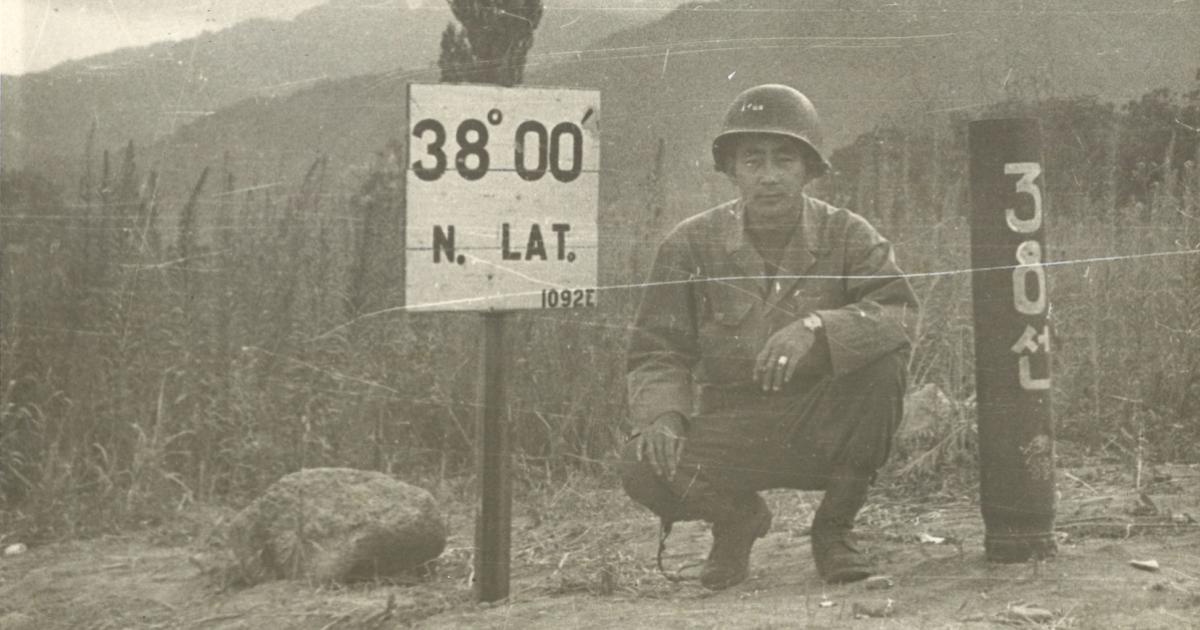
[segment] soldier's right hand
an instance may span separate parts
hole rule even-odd
[[[654,422],[635,438],[638,442],[636,448],[638,463],[647,459],[656,474],[669,480],[674,478],[686,437],[686,418],[677,412],[667,412],[657,417]]]

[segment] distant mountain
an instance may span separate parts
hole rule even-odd
[[[848,0],[725,0],[682,7],[658,22],[618,33],[598,43],[594,55],[531,75],[529,82],[597,87],[604,92],[605,143],[614,166],[645,163],[654,155],[656,138],[665,138],[669,160],[681,171],[709,164],[709,142],[730,100],[743,89],[764,82],[787,83],[810,95],[823,117],[827,149],[840,146],[885,120],[935,123],[954,111],[969,113],[1009,97],[1032,98],[1093,94],[1107,101],[1125,102],[1158,87],[1191,88],[1200,60],[1200,1],[1155,0],[1133,3],[1117,0]]]
[[[0,77],[0,162],[7,168],[29,166],[50,174],[76,171],[90,126],[96,123],[96,147],[117,147],[132,139],[140,147],[177,130],[183,125],[245,99],[272,99],[312,86],[321,81],[384,72],[437,81],[437,70],[429,67],[437,58],[441,33],[453,17],[444,2],[415,3],[397,0],[332,0],[286,21],[257,19],[182,41],[116,51],[64,64],[40,73]],[[578,50],[584,43],[627,27],[653,20],[674,3],[669,0],[617,0],[596,11],[595,1],[548,2],[531,55]]]
[[[1092,94],[1111,101],[1125,101],[1157,87],[1187,88],[1200,64],[1200,1],[1148,0],[1134,4],[1118,0],[1007,0],[985,3],[974,0],[723,0],[684,5],[655,22],[621,30],[575,54],[535,54],[525,76],[527,84],[596,88],[602,91],[603,166],[602,199],[611,204],[651,169],[662,146],[664,175],[670,179],[680,213],[729,191],[711,169],[708,146],[726,106],[737,92],[763,81],[795,85],[811,97],[823,115],[828,148],[843,145],[880,122],[906,120],[935,124],[951,112],[969,112],[1008,97]],[[202,164],[215,164],[228,152],[243,181],[295,180],[317,153],[330,156],[330,172],[350,183],[388,139],[404,139],[404,86],[409,79],[432,80],[431,75],[392,72],[323,83],[284,98],[247,101],[190,123],[156,149],[165,169],[194,177]],[[554,27],[543,23],[538,41],[549,41]]]

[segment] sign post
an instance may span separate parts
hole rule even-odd
[[[593,307],[597,300],[598,187],[600,93],[586,90],[513,88],[480,85],[410,84],[408,88],[408,147],[405,216],[405,308],[410,311],[479,311],[483,313],[478,419],[476,436],[481,498],[476,520],[475,591],[479,601],[497,601],[509,595],[511,508],[509,428],[506,422],[504,315],[511,310]]]
[[[476,517],[475,582],[474,587],[478,601],[490,602],[506,598],[509,592],[511,533],[511,467],[509,431],[502,415],[506,406],[504,371],[503,312],[485,312],[483,316],[483,332],[481,345],[480,402],[476,432],[476,458],[480,483],[480,510]]]
[[[1017,562],[1051,556],[1056,552],[1054,533],[1055,501],[1054,438],[1051,408],[1049,301],[1044,262],[1046,257],[1042,202],[1040,129],[1034,119],[997,119],[972,122],[969,127],[969,173],[972,204],[971,251],[982,514],[985,525],[985,557],[994,562]]]

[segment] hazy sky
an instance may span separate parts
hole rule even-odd
[[[0,0],[0,71],[10,74],[44,69],[67,59],[84,57],[122,47],[144,45],[155,41],[186,38],[207,29],[216,30],[247,18],[264,16],[289,17],[323,0]]]
[[[252,17],[289,18],[306,9],[329,0],[0,0],[0,73],[13,74],[41,70],[66,60],[84,57],[124,47],[145,45],[157,41],[189,38],[206,29],[217,30]],[[593,4],[607,6],[659,8],[679,4],[681,0],[547,0],[543,4],[548,7],[567,4],[576,6]],[[373,0],[374,4],[445,10],[445,0]]]

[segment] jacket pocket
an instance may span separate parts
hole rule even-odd
[[[758,299],[740,287],[722,284],[706,287],[704,295],[705,305],[703,318],[700,327],[700,343],[702,358],[702,370],[699,382],[721,384],[752,383],[755,358],[763,342],[761,338],[761,318],[753,315]]]

